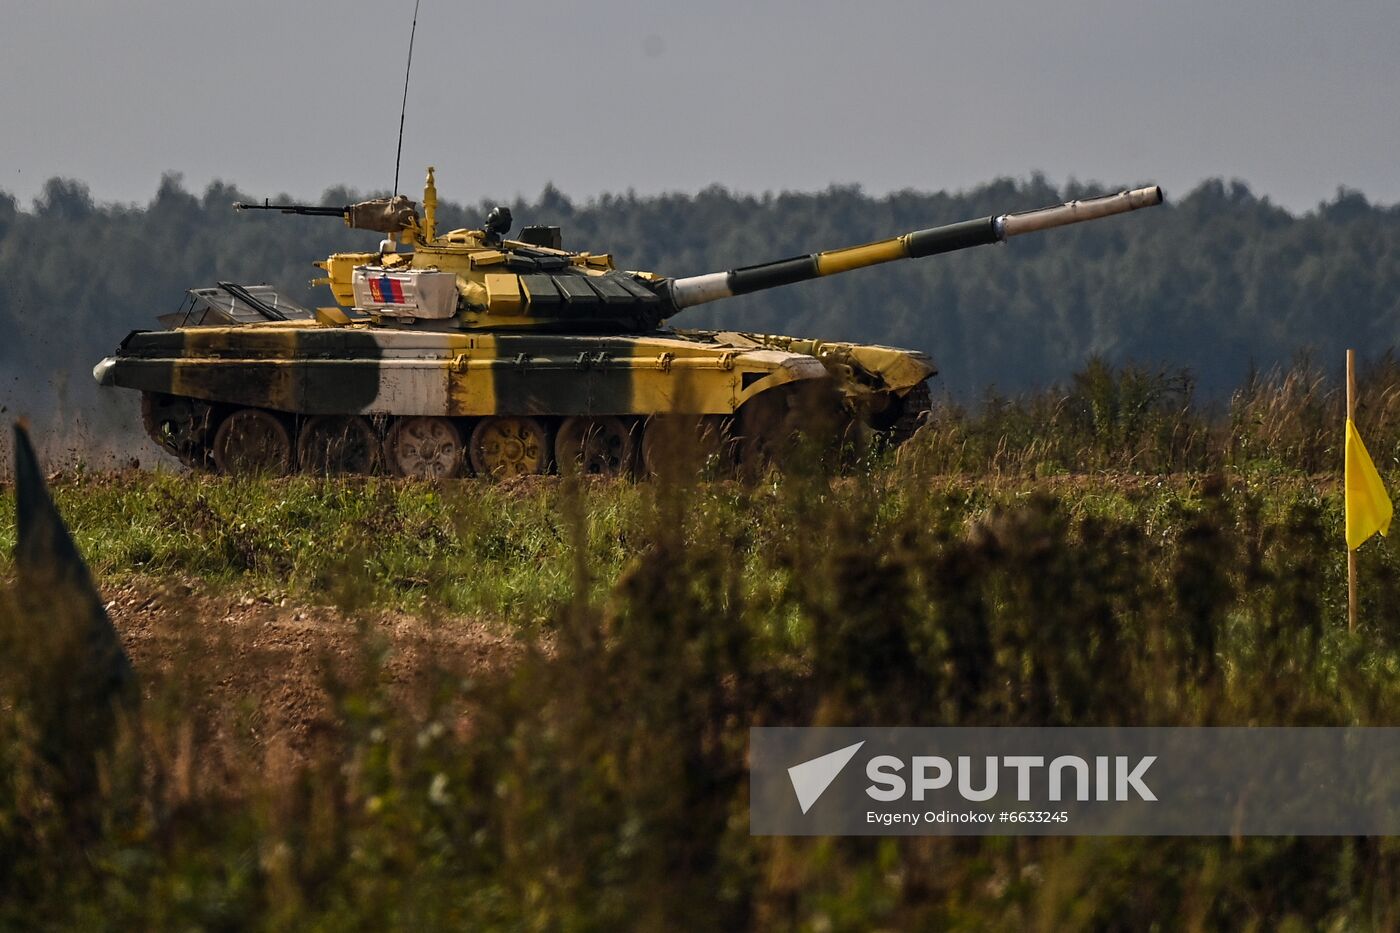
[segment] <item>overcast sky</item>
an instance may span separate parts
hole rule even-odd
[[[425,164],[437,166],[441,194],[456,200],[536,194],[547,181],[580,199],[606,191],[692,191],[716,182],[743,191],[814,189],[854,182],[868,190],[965,188],[997,176],[1044,171],[1054,181],[1159,182],[1177,194],[1209,176],[1237,177],[1290,209],[1308,210],[1346,184],[1385,204],[1400,201],[1400,3],[1395,0],[1176,0],[1154,3],[1113,0],[933,2],[460,2],[423,0],[407,114],[403,188],[418,189]],[[89,2],[0,0],[0,187],[28,202],[51,174],[86,180],[100,201],[146,202],[165,171],[177,171],[196,192],[217,177],[256,195],[284,192],[312,200],[333,183],[365,189],[390,187],[412,0],[219,0]]]

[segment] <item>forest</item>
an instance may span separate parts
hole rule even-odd
[[[1000,246],[876,268],[689,310],[673,324],[868,341],[925,350],[941,367],[934,394],[961,404],[1055,386],[1094,360],[1185,374],[1205,403],[1222,401],[1252,373],[1287,365],[1303,354],[1328,362],[1350,345],[1374,360],[1390,348],[1400,317],[1400,207],[1376,205],[1349,189],[1301,216],[1289,212],[1237,181],[1211,180],[1151,211],[1027,237]],[[82,182],[53,177],[29,208],[0,193],[0,407],[33,418],[51,457],[65,453],[80,459],[137,453],[136,401],[132,393],[98,392],[90,368],[131,329],[156,327],[155,316],[177,309],[187,288],[227,280],[278,285],[303,303],[330,304],[328,292],[310,287],[314,260],[336,250],[372,248],[378,235],[347,230],[334,219],[233,212],[234,200],[295,199],[275,192],[244,192],[218,181],[196,195],[170,174],[146,206],[97,203]],[[891,234],[1117,190],[1117,185],[1053,184],[1044,178],[998,179],[962,193],[903,191],[876,197],[855,187],[750,195],[713,187],[694,194],[606,195],[582,203],[549,186],[532,200],[451,204],[451,170],[441,172],[440,229],[479,225],[493,203],[508,203],[518,224],[547,223],[563,227],[565,247],[612,253],[620,267],[684,276],[880,238]],[[369,194],[332,186],[318,201],[338,206]]]

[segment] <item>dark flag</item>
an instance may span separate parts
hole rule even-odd
[[[13,685],[36,728],[45,758],[63,775],[68,793],[81,793],[91,787],[97,753],[110,744],[119,707],[134,702],[137,696],[132,668],[88,570],[50,496],[25,427],[17,423],[14,433],[14,459],[17,538],[15,553],[17,584],[14,604],[19,614],[5,634],[9,657],[2,660],[18,681]]]

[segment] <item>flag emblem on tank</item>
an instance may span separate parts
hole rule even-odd
[[[369,278],[368,283],[370,287],[373,300],[378,303],[391,304],[402,304],[406,303],[403,290],[403,283],[387,276],[376,278]]]

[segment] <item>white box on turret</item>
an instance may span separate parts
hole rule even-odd
[[[389,316],[425,319],[445,319],[456,314],[458,294],[455,273],[423,270],[389,270],[374,266],[360,266],[353,269],[352,284],[356,308]]]

